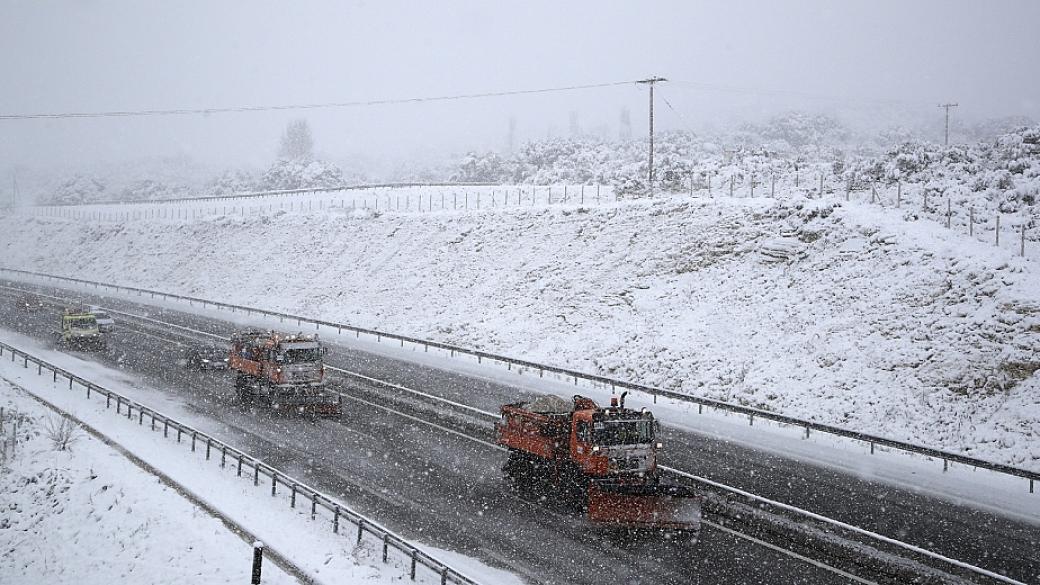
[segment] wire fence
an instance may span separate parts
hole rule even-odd
[[[543,185],[399,184],[353,189],[330,189],[274,191],[224,197],[184,199],[165,201],[12,207],[7,212],[22,215],[96,221],[185,220],[225,217],[248,217],[278,213],[322,213],[368,211],[384,213],[425,213],[564,205],[588,205],[619,201],[619,196],[613,188],[605,185]]]
[[[1040,478],[1040,473],[1004,464],[987,461],[955,453],[861,432],[740,405],[676,392],[632,382],[607,377],[449,344],[302,316],[140,288],[123,286],[4,267],[0,267],[0,272],[43,279],[57,283],[72,283],[97,290],[106,290],[155,299],[185,302],[192,307],[213,308],[249,316],[253,315],[279,319],[279,322],[294,322],[299,328],[305,323],[320,331],[322,327],[341,333],[354,333],[357,339],[363,334],[379,343],[384,341],[397,342],[402,348],[407,343],[426,352],[432,348],[447,353],[450,357],[463,356],[475,358],[478,364],[488,361],[518,372],[536,372],[540,378],[550,374],[576,385],[581,381],[599,388],[608,388],[614,393],[619,389],[639,392],[649,396],[655,405],[659,398],[697,405],[699,415],[705,407],[747,417],[750,427],[758,419],[803,429],[807,439],[813,431],[865,443],[873,455],[876,447],[885,447],[904,452],[925,456],[942,462],[944,472],[952,462],[1025,480],[1029,493],[1035,493],[1035,484]]]
[[[229,217],[250,217],[280,213],[347,213],[359,210],[381,213],[429,213],[565,205],[589,206],[616,202],[636,195],[623,195],[613,186],[601,184],[519,185],[496,185],[481,183],[388,183],[317,189],[301,189],[240,193],[224,196],[188,198],[162,201],[100,202],[86,204],[7,207],[5,212],[20,215],[106,222],[120,222],[150,220],[193,220]],[[689,197],[776,197],[777,191],[802,194],[808,197],[867,202],[885,208],[902,210],[912,218],[928,217],[950,229],[1009,250],[1020,256],[1026,256],[1028,245],[1040,241],[1040,233],[1036,229],[1037,219],[1027,212],[1028,206],[1015,213],[1003,213],[998,206],[974,204],[964,195],[944,195],[922,183],[904,184],[900,182],[856,183],[822,172],[813,175],[800,173],[759,174],[731,168],[722,170],[702,171],[683,180],[673,181],[673,196],[688,192]]]
[[[12,362],[21,360],[24,368],[29,369],[31,364],[36,367],[38,377],[50,372],[53,384],[66,378],[70,392],[78,386],[85,391],[87,399],[104,399],[106,408],[120,416],[143,427],[147,421],[151,432],[161,432],[165,438],[188,445],[193,453],[204,453],[206,461],[219,461],[220,469],[235,469],[236,476],[252,481],[254,486],[269,486],[271,497],[287,494],[290,508],[309,509],[311,520],[324,519],[333,533],[348,535],[359,545],[365,543],[382,548],[382,563],[395,564],[404,567],[411,580],[433,578],[441,584],[479,585],[475,581],[417,548],[383,526],[289,475],[226,443],[188,425],[177,421],[144,405],[7,344],[0,341],[0,358],[7,352]],[[419,568],[426,569],[427,575],[418,574]]]

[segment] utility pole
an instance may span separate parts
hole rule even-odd
[[[944,104],[940,104],[938,107],[945,109],[945,140],[944,145],[947,146],[949,145],[949,128],[950,112],[950,108],[959,106],[957,103],[946,103]]]
[[[635,83],[645,84],[649,84],[649,155],[648,160],[649,171],[648,176],[650,197],[654,195],[654,97],[654,85],[659,82],[666,82],[667,79],[660,77],[652,77],[647,79],[638,81]]]

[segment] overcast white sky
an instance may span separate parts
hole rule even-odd
[[[429,96],[632,80],[656,74],[675,80],[660,91],[692,126],[798,108],[823,108],[839,113],[864,107],[858,100],[900,100],[898,107],[940,117],[939,101],[959,101],[958,117],[977,118],[1018,114],[1040,119],[1040,34],[1040,1],[935,1],[653,2],[456,2],[354,2],[52,1],[0,0],[0,114],[101,111],[289,104]],[[398,157],[422,151],[503,146],[510,116],[516,116],[520,139],[567,132],[569,112],[577,110],[582,127],[616,133],[620,109],[630,107],[636,132],[645,131],[645,89],[629,86],[570,93],[441,103],[298,112],[233,113],[198,116],[72,120],[0,120],[0,169],[16,163],[34,166],[177,153],[221,163],[263,164],[273,159],[278,137],[289,118],[309,118],[320,150],[334,158],[365,151]],[[696,84],[844,97],[825,101],[795,95],[705,90]],[[681,120],[659,101],[661,126],[678,126]]]

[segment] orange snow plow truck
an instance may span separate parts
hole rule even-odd
[[[562,503],[585,513],[592,523],[627,529],[662,530],[697,538],[701,522],[701,498],[687,486],[664,484],[660,478],[656,458],[661,445],[656,438],[657,424],[651,412],[624,408],[624,395],[613,397],[611,406],[604,409],[588,398],[576,395],[571,402],[550,394],[532,401],[501,406],[501,419],[496,423],[497,443],[509,449],[509,458],[503,470],[520,491]]]
[[[339,416],[341,412],[341,397],[326,390],[323,359],[328,350],[318,342],[317,336],[287,335],[268,331],[250,330],[233,335],[228,363],[229,368],[236,371],[236,389],[239,400],[244,403],[257,403],[276,411],[325,416]]]

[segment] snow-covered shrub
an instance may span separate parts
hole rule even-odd
[[[257,191],[339,187],[345,184],[342,172],[337,166],[331,163],[319,160],[310,161],[282,159],[278,161],[263,174],[256,186]]]
[[[85,203],[102,199],[106,191],[106,185],[96,177],[90,177],[82,175],[76,175],[62,182],[57,189],[50,197],[45,199],[45,203],[56,204],[60,205]]]

